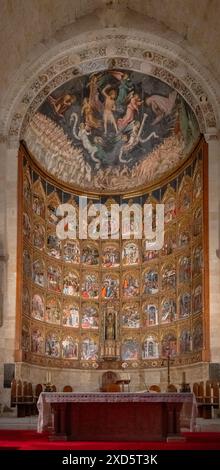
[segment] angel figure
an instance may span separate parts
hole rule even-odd
[[[88,98],[84,98],[82,107],[81,112],[82,116],[83,114],[85,119],[85,124],[91,128],[95,128],[96,129],[101,127],[101,121],[96,118],[93,113],[93,111],[90,100]]]
[[[177,93],[174,89],[171,93],[169,93],[168,97],[166,97],[159,95],[152,95],[145,98],[145,101],[146,105],[151,107],[156,116],[156,117],[151,124],[154,125],[159,123],[164,117],[169,115],[174,107],[176,99]]]
[[[53,98],[51,94],[48,98],[49,105],[50,104],[54,111],[59,117],[64,118],[64,114],[71,105],[75,102],[76,98],[75,96],[70,94],[64,93],[64,94],[57,98]]]
[[[140,107],[143,101],[142,101],[137,93],[134,94],[133,91],[130,95],[130,98],[125,115],[124,114],[123,118],[119,118],[117,123],[119,129],[122,129],[127,127],[127,125],[133,121],[135,116],[135,113],[139,111],[139,107]]]
[[[112,70],[114,71],[110,71],[110,74],[115,78],[120,81],[120,84],[118,90],[118,94],[116,102],[119,107],[123,106],[126,100],[129,93],[133,91],[134,87],[127,72],[117,71]]]

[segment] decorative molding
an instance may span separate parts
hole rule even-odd
[[[2,107],[2,112],[0,116],[0,129],[3,135],[10,137],[9,145],[16,146],[23,133],[24,128],[36,109],[36,105],[41,103],[52,90],[75,75],[89,73],[114,66],[148,73],[158,77],[175,88],[183,96],[193,109],[198,119],[202,133],[215,135],[220,121],[219,110],[220,96],[216,95],[217,84],[206,69],[187,51],[184,53],[181,47],[166,39],[151,33],[145,33],[121,27],[116,30],[112,28],[81,34],[73,38],[63,42],[48,51],[36,61],[21,72],[8,94]]]
[[[215,129],[214,129],[204,134],[204,137],[207,143],[214,140],[217,141],[215,140],[220,140],[220,132]]]

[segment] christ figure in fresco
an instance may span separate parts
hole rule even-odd
[[[105,136],[107,133],[107,128],[109,123],[114,126],[116,133],[118,133],[118,129],[117,126],[113,112],[114,111],[116,110],[116,105],[115,103],[117,95],[116,90],[112,88],[111,89],[111,85],[108,84],[102,91],[102,95],[103,94],[105,98],[105,102],[103,115],[104,125],[104,130]],[[109,91],[107,92],[108,89]]]

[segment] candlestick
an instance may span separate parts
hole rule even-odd
[[[168,353],[167,360],[167,377],[168,387],[170,384],[170,356]]]

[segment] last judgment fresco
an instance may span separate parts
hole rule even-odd
[[[199,137],[199,128],[193,112],[181,95],[165,83],[154,77],[133,71],[119,70],[109,70],[75,78],[61,86],[48,96],[33,117],[26,131],[25,140],[28,147],[43,168],[58,179],[77,188],[97,192],[125,191],[139,188],[154,182],[178,166],[190,153]]]
[[[182,365],[200,361],[205,347],[204,325],[205,321],[204,288],[206,252],[204,246],[203,196],[205,191],[203,187],[204,169],[204,145],[203,138],[188,160],[175,174],[168,177],[151,192],[144,190],[140,196],[129,197],[125,195],[97,196],[96,202],[104,202],[108,210],[115,201],[122,205],[126,200],[129,205],[151,203],[153,207],[153,227],[155,227],[155,205],[163,202],[165,212],[164,245],[158,252],[147,248],[147,239],[123,238],[121,233],[118,239],[109,238],[95,240],[89,235],[87,239],[71,238],[59,239],[56,232],[57,208],[62,202],[72,203],[79,211],[79,196],[75,193],[62,190],[56,183],[52,184],[36,167],[26,149],[21,145],[20,155],[22,186],[20,212],[20,226],[22,230],[22,261],[19,265],[19,278],[21,295],[21,336],[22,360],[41,365],[76,368],[112,368],[116,369],[161,367],[169,354],[172,364]],[[131,212],[128,223],[135,231],[136,223]],[[89,196],[88,205],[95,199]]]

